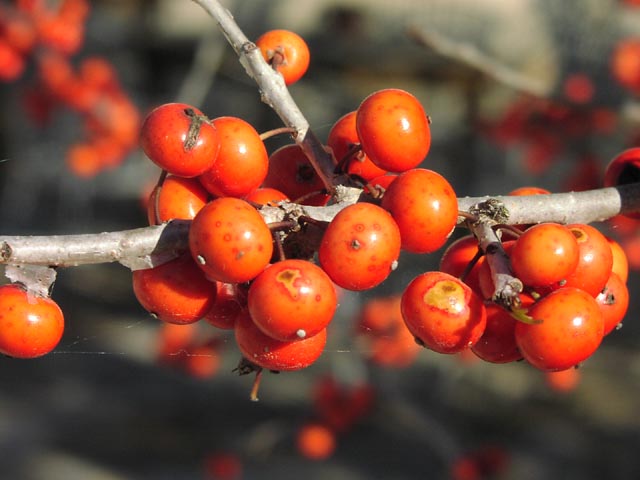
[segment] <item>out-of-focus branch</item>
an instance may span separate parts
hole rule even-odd
[[[216,0],[192,0],[205,10],[216,22],[227,40],[238,56],[241,64],[247,73],[258,85],[262,101],[268,105],[275,111],[286,126],[295,129],[296,133],[294,137],[295,141],[303,150],[322,179],[325,187],[329,193],[333,194],[335,190],[334,165],[333,159],[310,128],[309,124],[293,99],[281,75],[274,70],[264,59],[260,51],[255,44],[246,37],[233,18],[230,12]]]
[[[539,97],[548,97],[550,93],[549,89],[541,82],[531,77],[522,74],[482,52],[473,45],[469,43],[458,42],[446,37],[435,31],[413,26],[408,28],[407,33],[417,44],[430,49],[441,55],[452,59],[471,68],[496,81],[513,89]]]

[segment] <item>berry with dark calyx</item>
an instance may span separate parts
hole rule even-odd
[[[606,284],[601,293],[596,296],[596,301],[602,313],[604,322],[604,335],[606,336],[619,326],[627,313],[629,305],[629,291],[627,286],[620,278],[617,274],[612,272]]]
[[[331,197],[325,193],[324,183],[300,147],[294,143],[279,148],[270,155],[268,172],[262,186],[277,189],[286,195],[289,199],[305,205],[320,206],[325,205]]]
[[[282,75],[286,85],[290,85],[298,81],[307,71],[310,61],[310,54],[309,49],[304,39],[297,34],[287,30],[278,29],[266,32],[259,37],[256,41],[256,46],[260,49],[265,60],[277,71]]]
[[[385,280],[396,266],[400,251],[400,232],[394,220],[388,212],[374,204],[366,203],[356,203],[341,210],[333,219],[324,233],[318,252],[318,258],[321,266],[338,286],[351,290],[364,290],[372,288]]]
[[[231,197],[223,197],[213,200],[201,209],[193,220],[189,232],[189,244],[191,253],[197,264],[205,273],[208,278],[226,283],[242,283],[252,280],[269,264],[273,250],[273,244],[271,232],[260,214],[246,201]]]
[[[184,177],[194,177],[200,175],[212,166],[217,156],[220,146],[219,135],[215,127],[206,118],[201,111],[189,105],[180,103],[169,103],[158,107],[148,114],[141,128],[140,137],[140,145],[147,156],[161,168],[172,174]]]

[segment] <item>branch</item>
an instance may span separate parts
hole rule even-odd
[[[131,269],[148,268],[159,265],[174,258],[188,249],[188,232],[190,221],[175,220],[162,225],[117,232],[75,235],[33,236],[0,236],[0,264],[24,264],[69,267],[85,264],[118,262]],[[496,220],[492,215],[484,215],[482,224],[502,223],[514,225],[546,222],[567,223],[588,223],[605,220],[620,213],[640,211],[640,184],[631,184],[618,187],[599,189],[582,192],[527,196],[467,197],[458,199],[460,210],[479,212],[486,204],[499,205],[500,218]],[[279,207],[263,207],[260,211],[267,224],[289,220],[296,221],[303,216],[326,222],[331,221],[339,211],[359,200],[358,189],[337,186],[338,195],[344,198],[340,203],[325,207],[315,207],[283,202]]]
[[[524,75],[506,65],[495,60],[478,49],[470,43],[457,42],[436,32],[416,27],[410,27],[407,32],[409,36],[420,45],[433,50],[441,55],[450,58],[479,72],[488,77],[514,89],[538,97],[549,97],[550,89],[542,82],[530,76]]]
[[[326,149],[310,128],[309,124],[293,99],[283,80],[282,76],[271,67],[264,59],[260,51],[255,44],[248,39],[233,19],[232,14],[216,0],[192,0],[205,10],[216,22],[227,40],[238,56],[240,63],[244,68],[246,72],[258,85],[262,101],[274,110],[286,126],[295,129],[294,141],[300,146],[323,181],[328,192],[333,195],[335,191],[335,184],[340,183],[340,179],[334,178],[334,162],[331,154]]]
[[[67,267],[89,264],[119,262],[132,270],[148,268],[167,262],[188,249],[188,234],[190,221],[175,220],[165,224],[123,231],[91,234],[36,236],[0,236],[0,264],[22,264]]]

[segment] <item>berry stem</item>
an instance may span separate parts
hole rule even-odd
[[[296,132],[295,128],[289,127],[279,127],[281,128],[276,128],[264,132],[259,135],[260,139],[264,141],[265,140],[280,134],[290,134],[295,136]]]
[[[517,305],[519,301],[519,294],[523,289],[523,284],[519,279],[513,276],[508,256],[505,252],[501,242],[493,228],[485,223],[470,224],[470,228],[478,240],[480,249],[484,252],[486,260],[490,268],[494,291],[491,299],[495,302],[510,310],[513,305]]]

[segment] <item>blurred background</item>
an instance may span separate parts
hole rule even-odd
[[[56,351],[37,360],[0,359],[0,477],[8,479],[210,479],[214,478],[403,479],[640,479],[640,361],[637,287],[640,264],[640,235],[636,223],[617,219],[597,226],[623,244],[630,261],[631,306],[623,327],[606,338],[596,354],[567,377],[552,379],[522,362],[502,365],[485,363],[471,355],[445,356],[406,347],[394,361],[390,346],[379,352],[369,338],[354,335],[362,308],[376,297],[397,295],[415,275],[438,267],[440,255],[402,255],[399,269],[376,290],[359,294],[343,292],[325,352],[316,364],[301,372],[264,375],[258,403],[248,401],[253,378],[232,372],[241,357],[229,332],[197,324],[193,349],[166,349],[174,335],[143,311],[133,295],[130,270],[116,264],[60,269],[52,296],[65,312],[66,332]],[[618,153],[640,142],[640,79],[631,72],[640,59],[632,39],[640,39],[640,2],[629,0],[397,0],[393,2],[366,0],[224,1],[249,39],[275,27],[296,31],[307,40],[312,54],[308,74],[290,90],[321,140],[340,116],[355,109],[366,95],[383,87],[405,88],[419,98],[432,119],[433,146],[423,166],[445,175],[459,195],[505,194],[519,186],[533,185],[560,192],[601,186],[604,167]],[[194,104],[210,117],[229,115],[245,118],[260,132],[280,126],[277,116],[265,105],[211,18],[191,0],[97,0],[86,2],[41,1],[52,14],[37,46],[14,59],[0,47],[0,234],[61,234],[121,230],[148,225],[144,203],[160,171],[136,147],[137,126],[149,109],[172,100]],[[111,68],[117,74],[97,111],[88,112],[81,85],[64,82],[92,69]],[[16,4],[27,11],[39,2],[1,1],[4,36],[16,18]],[[311,437],[300,436],[306,426],[331,426]],[[289,141],[285,137],[266,140],[270,152]],[[67,10],[63,26],[52,21],[63,7]],[[97,137],[107,141],[87,147]]]

